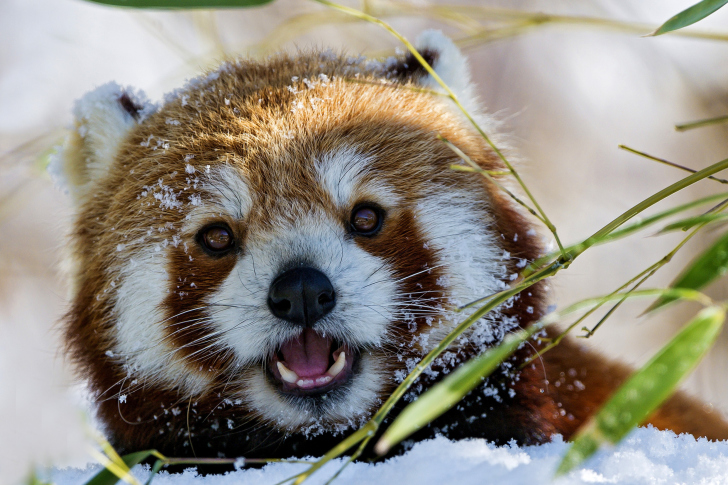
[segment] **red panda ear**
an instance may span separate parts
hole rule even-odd
[[[49,169],[53,177],[70,192],[77,203],[87,194],[94,183],[104,177],[116,156],[121,143],[132,129],[157,108],[147,100],[143,93],[122,87],[112,82],[99,87],[83,96],[76,104],[74,110],[74,126],[61,151],[54,158]]]
[[[426,30],[420,34],[415,43],[415,47],[422,56],[433,68],[442,81],[452,90],[466,109],[472,113],[477,113],[479,109],[474,86],[471,82],[469,67],[466,59],[454,42],[438,30]],[[403,81],[412,81],[426,88],[441,92],[445,91],[436,80],[422,67],[412,54],[408,52],[396,62],[387,66],[388,76],[398,78]]]

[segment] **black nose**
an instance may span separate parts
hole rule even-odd
[[[335,293],[331,283],[324,273],[312,268],[304,267],[287,271],[277,277],[270,286],[268,300],[268,304],[273,314],[278,317],[304,327],[312,327],[314,323],[332,310],[335,305]]]

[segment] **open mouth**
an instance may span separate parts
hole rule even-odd
[[[282,344],[281,349],[271,357],[269,368],[274,380],[278,381],[281,391],[288,394],[305,395],[312,395],[324,393],[345,383],[352,374],[353,364],[356,358],[351,348],[333,339],[322,336],[312,329],[306,328],[299,336]]]

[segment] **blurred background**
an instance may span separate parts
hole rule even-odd
[[[230,56],[264,56],[276,50],[323,46],[376,57],[393,53],[398,41],[376,26],[361,23],[306,0],[279,0],[263,7],[239,10],[177,12],[139,11],[111,8],[75,0],[3,0],[0,4],[0,458],[0,483],[11,483],[28,472],[31,460],[44,464],[86,463],[80,386],[74,383],[58,349],[56,324],[68,304],[60,257],[69,220],[68,197],[54,186],[44,169],[50,152],[62,142],[75,99],[109,80],[143,89],[154,101],[196,74]],[[582,239],[631,206],[686,174],[617,149],[619,143],[698,169],[728,157],[728,124],[676,133],[674,123],[728,114],[728,8],[692,27],[691,32],[722,32],[722,41],[675,34],[652,39],[641,37],[695,0],[582,0],[422,1],[400,2],[380,0],[346,3],[367,8],[413,40],[422,29],[437,27],[459,41],[469,58],[483,107],[500,119],[523,177],[567,244]],[[683,237],[680,233],[656,237],[650,230],[617,243],[592,249],[550,283],[559,308],[578,299],[608,293],[668,253]],[[637,318],[648,303],[625,304],[593,337],[580,341],[635,366],[644,362],[694,314],[698,307],[686,303],[645,318]],[[721,412],[728,412],[728,332],[724,332],[719,342],[683,387]],[[666,286],[683,266],[718,235],[714,230],[695,237],[646,287]],[[723,189],[717,182],[704,181],[668,199],[652,212]],[[707,289],[711,297],[728,298],[725,280]]]

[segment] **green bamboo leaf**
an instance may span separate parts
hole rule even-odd
[[[719,193],[674,207],[660,212],[607,234],[598,244],[608,242],[631,234],[661,220],[676,214],[704,204],[712,202],[716,200],[725,199],[728,193]]]
[[[728,3],[728,0],[704,0],[679,13],[671,18],[650,35],[654,36],[677,30],[695,23],[710,15]]]
[[[677,230],[687,230],[700,224],[724,221],[728,218],[728,214],[724,213],[708,213],[688,218],[677,221],[666,226],[659,231],[660,234]]]
[[[557,470],[556,475],[562,475],[570,471],[596,452],[603,443],[616,444],[634,427],[644,422],[673,392],[681,380],[688,375],[714,343],[724,322],[726,310],[723,306],[712,306],[704,309],[691,321],[641,369],[632,375],[585,425],[578,431],[573,443],[565,455]]]
[[[153,479],[156,475],[166,464],[164,460],[158,459],[155,463],[152,468],[151,473],[145,485],[151,485]]]
[[[274,0],[86,0],[91,2],[111,6],[134,8],[167,9],[199,9],[230,8],[258,6],[272,2]]]
[[[121,479],[109,470],[105,468],[97,474],[84,485],[114,485]],[[128,454],[121,457],[124,462],[129,469],[140,463],[149,457],[156,453],[154,450],[147,450]]]
[[[720,276],[724,275],[728,270],[728,232],[721,237],[710,247],[690,263],[676,279],[672,283],[670,287],[675,288],[692,289],[696,290],[701,289]],[[676,296],[666,296],[659,299],[644,312],[647,313],[661,307],[678,299]]]
[[[528,329],[509,334],[498,346],[488,350],[480,356],[467,362],[440,382],[418,397],[414,402],[407,406],[388,428],[375,446],[375,451],[380,455],[384,455],[394,446],[411,434],[434,420],[458,402],[489,375],[525,341],[535,333],[541,326],[533,325]]]

